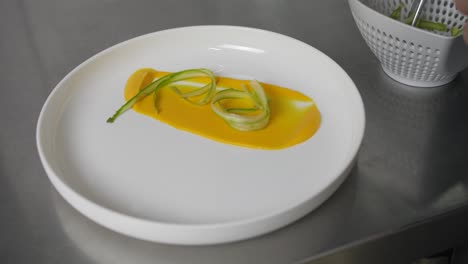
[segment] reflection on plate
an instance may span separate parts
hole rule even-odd
[[[352,165],[363,136],[365,119],[362,101],[352,81],[338,65],[322,53],[304,43],[282,35],[257,29],[225,26],[198,26],[156,32],[130,40],[103,51],[77,67],[58,84],[44,105],[37,127],[37,143],[42,163],[52,183],[63,197],[76,209],[94,221],[117,232],[145,240],[176,244],[208,244],[229,242],[257,236],[282,227],[300,218],[321,204],[339,187]],[[148,67],[173,71],[189,68],[209,68],[224,76],[257,80],[294,89],[314,99],[322,114],[322,124],[316,134],[304,143],[280,151],[269,151],[241,148],[218,143],[165,125],[130,111],[120,118],[118,123],[110,125],[105,122],[110,110],[124,102],[121,93],[126,79],[135,68]]]

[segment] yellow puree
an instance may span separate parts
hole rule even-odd
[[[178,129],[184,130],[219,142],[258,149],[280,149],[289,147],[305,141],[314,135],[320,124],[320,113],[312,99],[298,92],[285,88],[269,84],[261,83],[268,98],[271,112],[270,121],[266,127],[260,130],[244,132],[233,129],[220,117],[215,114],[211,108],[210,104],[200,106],[192,104],[184,100],[169,88],[162,88],[157,93],[158,100],[157,105],[159,112],[155,111],[153,96],[148,96],[135,104],[132,109],[137,112],[149,116]],[[131,75],[127,81],[124,93],[125,100],[132,98],[137,92],[155,79],[170,73],[145,68],[138,70]],[[217,86],[241,89],[242,84],[248,85],[250,80],[240,80],[222,77],[217,77]],[[203,81],[199,79],[190,82]]]

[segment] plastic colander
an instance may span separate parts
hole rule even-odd
[[[468,18],[455,9],[454,1],[444,0],[427,0],[423,8],[420,18],[426,20],[447,24],[447,32],[432,32],[407,25],[388,16],[403,2],[402,14],[407,17],[412,0],[348,0],[355,21],[368,46],[380,61],[384,71],[392,78],[404,84],[422,87],[431,87],[445,84],[453,80],[459,72],[468,66],[468,47],[464,42],[462,36],[452,37],[449,30],[453,27],[462,28]]]

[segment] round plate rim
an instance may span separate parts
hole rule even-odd
[[[317,207],[330,197],[342,183],[353,166],[364,136],[365,124],[365,114],[363,101],[355,84],[346,72],[332,59],[321,51],[306,43],[291,37],[278,33],[258,28],[224,25],[201,25],[173,28],[149,33],[126,40],[97,53],[81,63],[66,75],[54,88],[46,100],[39,114],[36,129],[36,141],[39,157],[48,177],[61,196],[76,209],[92,220],[117,232],[141,239],[156,242],[172,244],[197,245],[222,243],[236,241],[258,236],[282,227],[302,217]],[[43,120],[51,100],[61,89],[65,89],[63,85],[74,73],[94,60],[107,53],[137,39],[150,37],[171,31],[188,30],[195,28],[240,30],[255,31],[275,35],[281,38],[286,38],[301,45],[305,45],[314,50],[335,66],[354,89],[349,89],[348,94],[354,97],[355,109],[358,113],[355,117],[357,122],[353,123],[356,128],[356,132],[353,136],[351,151],[348,155],[336,181],[332,181],[321,190],[317,196],[322,194],[323,198],[311,205],[307,205],[313,197],[287,209],[256,217],[229,222],[210,224],[184,224],[159,222],[128,215],[105,207],[87,198],[62,181],[50,164],[43,148],[42,138]],[[162,238],[145,237],[145,235],[136,235],[108,224],[102,218],[105,214],[115,217],[119,217],[126,222],[138,224],[158,230],[163,229],[169,229],[182,232],[192,231],[196,233],[210,230],[215,231],[221,229],[234,229],[250,225],[256,225],[267,222],[273,218],[285,215],[294,211],[300,211],[292,216],[272,224],[267,224],[267,227],[252,234],[246,234],[232,235],[226,238],[213,237],[215,238],[196,239],[188,237],[171,239],[170,237]],[[95,209],[102,215],[98,217],[91,215]],[[86,205],[89,209],[82,209]]]

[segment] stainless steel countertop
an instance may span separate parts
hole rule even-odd
[[[360,35],[345,0],[316,1],[296,0],[185,1],[137,0],[60,0],[1,0],[0,8],[0,263],[227,263],[286,264],[299,262],[322,263],[383,263],[374,261],[380,256],[395,263],[455,245],[468,238],[468,165],[466,152],[468,145],[468,70],[463,71],[451,84],[431,89],[413,88],[397,83],[385,75]],[[327,54],[346,70],[358,87],[365,103],[367,122],[364,140],[355,168],[340,189],[319,208],[294,224],[265,236],[241,242],[214,246],[192,247],[171,246],[140,241],[120,235],[97,225],[70,207],[57,193],[50,183],[40,163],[36,149],[35,132],[36,122],[43,103],[55,85],[74,67],[97,52],[135,36],[168,28],[201,24],[240,25],[265,29],[284,34],[306,42]]]

